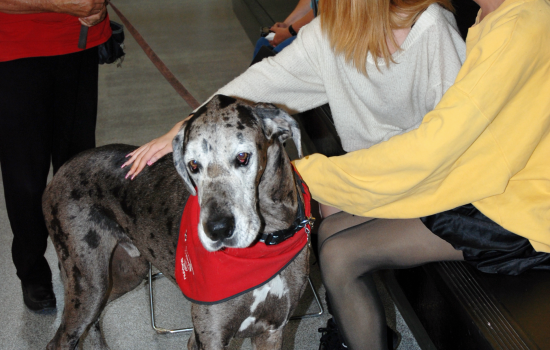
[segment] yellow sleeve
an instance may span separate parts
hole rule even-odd
[[[509,178],[509,172],[504,161],[500,158],[496,161],[492,159],[492,152],[484,155],[485,161],[493,163],[489,173],[485,171],[475,174],[471,173],[472,168],[462,166],[466,160],[466,152],[488,126],[489,122],[461,91],[451,88],[435,110],[429,114],[419,128],[406,134],[395,136],[386,142],[375,145],[368,149],[352,152],[343,156],[328,158],[317,153],[294,162],[295,166],[310,189],[313,198],[322,203],[334,206],[353,214],[365,216],[395,218],[419,217],[456,207],[495,192],[502,192]],[[480,182],[471,182],[472,175],[491,178],[491,186],[479,178]],[[469,187],[468,191],[458,190],[467,182]],[[468,117],[456,117],[461,114]],[[484,141],[491,143],[490,139]],[[453,111],[459,114],[449,113]]]
[[[328,158],[317,154],[295,161],[295,166],[309,187],[314,199],[357,215],[391,218],[407,218],[428,215],[503,193],[511,177],[524,167],[539,142],[548,131],[550,123],[549,99],[539,92],[550,89],[547,75],[550,59],[549,35],[544,28],[524,22],[518,27],[516,17],[511,16],[493,25],[488,32],[480,34],[480,38],[468,51],[468,57],[454,84],[445,94],[434,110],[427,114],[419,128],[369,148],[338,157]]]

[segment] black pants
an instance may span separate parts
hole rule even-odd
[[[95,134],[98,91],[98,58],[97,47],[76,53],[49,57],[26,58],[0,63],[0,161],[8,216],[14,237],[12,247],[12,257],[17,270],[17,274],[23,283],[48,283],[51,279],[51,272],[44,255],[47,245],[48,234],[42,214],[41,198],[45,188],[51,162],[55,173],[65,161],[81,151],[95,147]]]

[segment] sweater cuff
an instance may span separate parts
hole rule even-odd
[[[320,202],[318,196],[321,191],[322,187],[324,187],[323,183],[327,184],[323,179],[323,171],[321,170],[323,167],[323,162],[329,158],[321,154],[312,154],[296,160],[292,161],[292,163],[297,171],[300,175],[308,187],[310,191],[312,198]]]

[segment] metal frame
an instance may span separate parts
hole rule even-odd
[[[152,272],[152,266],[149,262],[148,284],[149,282],[149,296],[150,304],[151,322],[152,328],[159,334],[171,334],[176,333],[189,332],[193,330],[193,327],[176,329],[167,329],[160,327],[156,327],[154,305],[153,284],[153,280],[163,276],[161,272],[154,274]],[[317,293],[309,276],[308,277],[309,285],[313,293],[315,300],[320,311],[316,313],[305,314],[291,317],[290,320],[298,320],[306,318],[318,317],[324,314],[324,310]]]

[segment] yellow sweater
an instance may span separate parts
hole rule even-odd
[[[454,84],[445,94],[436,108],[425,116],[419,128],[363,150],[356,151],[343,156],[330,158],[317,154],[295,161],[295,165],[309,187],[314,199],[356,215],[386,218],[411,218],[424,216],[472,203],[484,214],[505,228],[528,239],[537,251],[550,252],[550,0],[508,0],[470,29],[466,40],[467,58]]]

